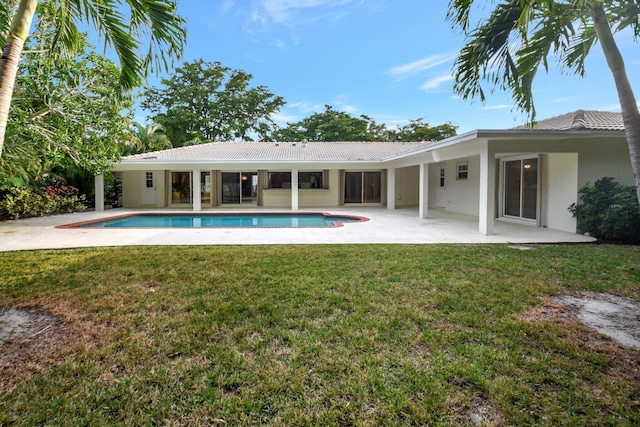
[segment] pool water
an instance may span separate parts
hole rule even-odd
[[[197,228],[220,227],[282,227],[286,228],[307,227],[333,227],[340,226],[344,223],[360,222],[368,219],[362,217],[343,215],[334,215],[322,213],[181,213],[168,214],[163,213],[147,213],[143,214],[130,214],[104,219],[66,225],[62,228]]]

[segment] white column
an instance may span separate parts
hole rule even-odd
[[[495,153],[489,149],[487,142],[484,142],[484,147],[481,152],[480,157],[479,199],[479,234],[488,235],[494,234],[494,219],[495,211],[494,207],[495,201]]]
[[[429,167],[428,163],[420,163],[419,189],[419,218],[428,218],[429,191],[428,174]]]
[[[104,211],[104,175],[96,175],[94,181],[94,197],[95,211],[100,211],[98,212]]]
[[[395,172],[395,168],[388,168],[387,171],[387,210],[394,210],[395,208],[396,191],[395,190],[395,178],[396,180]]]
[[[201,184],[200,169],[196,170],[194,169],[192,173],[192,196],[193,204],[192,202],[193,211],[197,212],[201,211]]]
[[[298,169],[292,169],[291,172],[291,210],[296,211],[299,209],[299,205],[298,182]]]

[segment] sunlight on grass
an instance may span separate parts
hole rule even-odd
[[[539,246],[528,252],[501,246],[327,245],[323,246],[135,247],[0,253],[2,306],[19,305],[57,306],[91,326],[84,329],[86,336],[70,336],[67,349],[55,356],[48,368],[28,367],[27,374],[0,387],[0,424],[146,424],[152,420],[158,424],[296,425],[501,424],[639,424],[637,374],[625,373],[619,354],[638,364],[638,350],[620,348],[616,354],[574,339],[577,333],[593,335],[578,324],[522,320],[520,313],[540,304],[545,296],[583,290],[640,298],[640,251],[635,247],[593,245]]]

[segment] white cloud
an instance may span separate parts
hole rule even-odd
[[[235,6],[236,0],[222,0],[220,7],[220,12],[223,16],[225,14],[231,9]]]
[[[351,105],[346,102],[347,100],[347,96],[343,95],[339,95],[335,97],[333,104],[337,110],[345,112],[351,114],[355,113],[359,110],[356,107]]]
[[[271,115],[271,119],[275,122],[280,126],[286,126],[288,122],[289,123],[295,122],[298,121],[298,117],[294,115],[281,112],[278,112]]]
[[[272,22],[279,24],[288,24],[292,22],[299,22],[301,18],[300,14],[306,12],[321,12],[319,16],[332,16],[334,19],[337,13],[340,17],[345,11],[336,11],[335,8],[348,5],[361,6],[362,0],[258,0],[254,2],[252,16],[252,21],[261,23]],[[326,13],[326,8],[332,8],[332,14]],[[306,16],[307,20],[315,21],[314,17]],[[319,17],[316,14],[315,18]]]
[[[449,74],[445,74],[433,78],[429,80],[419,87],[422,90],[428,91],[436,89],[449,81],[453,80],[453,76]]]
[[[457,55],[457,53],[448,52],[450,53],[431,55],[416,61],[394,67],[389,70],[389,74],[400,79],[413,76],[427,70],[452,61]]]
[[[321,112],[325,110],[324,104],[315,104],[302,101],[292,103],[287,103],[287,108],[291,109],[295,109],[302,113],[310,113]]]
[[[495,110],[508,109],[513,107],[512,105],[508,104],[499,104],[497,105],[489,106],[485,106],[481,107],[481,109],[486,110]]]

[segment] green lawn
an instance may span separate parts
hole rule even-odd
[[[538,319],[532,313],[553,295],[585,290],[604,292],[640,299],[640,247],[593,245],[536,246],[527,252],[500,245],[324,245],[320,246],[137,247],[0,253],[0,306],[37,306],[60,317],[59,323],[24,342],[25,351],[9,361],[0,358],[0,425],[262,425],[467,425],[471,424],[522,425],[640,425],[640,351],[621,347],[569,318]]]

